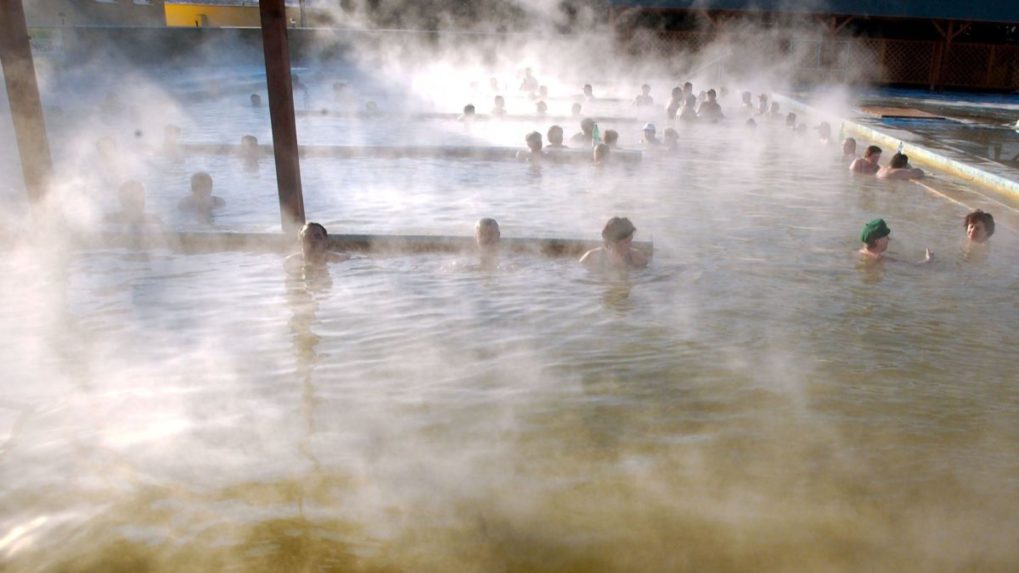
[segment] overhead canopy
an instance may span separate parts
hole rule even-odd
[[[1005,22],[1019,22],[1019,2],[1000,0],[829,0],[824,1],[816,0],[605,0],[608,6],[616,8],[672,9],[681,10],[709,10],[782,13],[791,14],[818,14],[899,18],[940,19],[964,21]]]

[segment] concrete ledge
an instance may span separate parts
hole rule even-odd
[[[87,237],[81,243],[90,248],[164,248],[185,253],[236,251],[289,253],[298,249],[296,238],[277,233],[174,233],[120,233],[108,232]],[[474,237],[406,235],[338,234],[329,236],[330,247],[338,251],[396,255],[419,253],[466,253],[476,250]],[[550,257],[578,257],[588,250],[602,245],[602,241],[590,240],[526,238],[502,238],[500,243],[504,252],[515,254],[529,254]],[[650,258],[653,254],[653,243],[635,241],[632,245]]]
[[[962,180],[1008,196],[1014,199],[1019,199],[1019,181],[1014,181],[1002,176],[994,174],[959,160],[937,153],[919,145],[905,141],[858,122],[826,114],[796,100],[782,96],[774,96],[796,111],[824,119],[834,125],[841,124],[841,131],[845,134],[872,142],[884,148],[886,155],[893,153],[901,146],[902,152],[909,156],[911,163],[917,163],[952,175]]]

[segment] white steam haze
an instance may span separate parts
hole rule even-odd
[[[497,217],[504,236],[596,239],[609,216],[628,216],[655,250],[650,269],[622,277],[590,275],[570,259],[511,254],[491,273],[471,265],[473,253],[363,255],[306,278],[284,272],[283,253],[258,247],[193,253],[163,246],[114,247],[96,239],[125,179],[144,182],[148,209],[171,230],[276,233],[280,225],[272,158],[265,156],[252,171],[235,155],[161,153],[164,126],[180,125],[182,142],[237,144],[246,133],[271,142],[260,47],[236,30],[176,30],[195,49],[144,65],[146,46],[113,41],[95,54],[49,55],[36,60],[56,171],[44,207],[33,212],[26,203],[9,114],[0,116],[3,261],[0,265],[0,483],[0,569],[15,571],[1008,571],[1016,562],[1018,393],[1014,365],[1017,271],[1014,229],[1004,208],[978,202],[957,182],[935,173],[931,183],[968,205],[993,209],[1001,222],[984,260],[960,252],[964,206],[927,194],[915,184],[851,180],[837,149],[784,129],[784,115],[747,129],[739,93],[793,94],[824,30],[794,17],[767,28],[729,21],[695,52],[664,50],[652,30],[626,34],[594,4],[566,16],[559,4],[534,1],[501,4],[513,23],[481,18],[467,31],[454,13],[431,13],[442,33],[421,32],[405,15],[399,30],[365,30],[380,23],[354,1],[333,17],[345,30],[291,31],[295,70],[310,90],[294,96],[298,110],[354,111],[376,100],[383,117],[298,115],[299,143],[320,146],[523,146],[525,133],[561,123],[569,139],[580,120],[420,121],[401,112],[459,112],[468,102],[487,115],[497,77],[511,115],[532,114],[534,102],[517,90],[526,67],[550,90],[549,115],[566,116],[587,82],[604,101],[582,101],[586,114],[632,119],[601,126],[619,130],[621,147],[636,151],[644,121],[680,131],[679,153],[645,152],[640,165],[545,164],[472,160],[305,157],[301,164],[307,214],[336,233],[469,235],[478,217]],[[663,116],[670,90],[688,80],[699,91],[727,87],[720,124],[669,123]],[[861,267],[853,254],[863,222],[881,216],[893,227],[893,255],[911,261],[931,246],[939,264]],[[822,85],[811,98],[826,119],[850,114],[858,83],[875,76],[865,55],[847,56],[846,84]],[[210,224],[196,222],[175,209],[198,170],[209,171],[225,204]],[[652,85],[653,110],[630,106],[642,83]],[[332,85],[347,82],[351,100],[336,102]],[[115,142],[115,154],[100,155],[101,138]],[[261,109],[247,103],[251,92],[264,95]],[[102,111],[109,92],[123,103]],[[812,128],[822,116],[798,117]]]

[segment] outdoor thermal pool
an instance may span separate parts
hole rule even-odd
[[[511,256],[495,272],[477,269],[471,254],[358,257],[307,279],[285,274],[281,255],[239,251],[186,256],[165,250],[81,249],[61,238],[61,225],[23,225],[7,242],[0,275],[0,325],[4,378],[0,415],[0,562],[10,571],[615,571],[1011,571],[1019,558],[1019,457],[1019,400],[1015,364],[1018,275],[1015,230],[1005,209],[956,189],[951,195],[992,211],[1000,223],[987,252],[963,252],[963,207],[911,184],[852,180],[837,153],[766,122],[752,133],[738,120],[727,126],[682,127],[681,153],[668,157],[647,153],[638,166],[543,165],[480,161],[304,159],[302,166],[307,213],[334,232],[469,234],[477,217],[496,217],[505,237],[596,238],[607,217],[625,214],[638,226],[637,239],[655,241],[651,267],[617,279],[588,274],[572,260]],[[250,173],[236,157],[191,155],[176,160],[144,153],[122,167],[146,183],[149,209],[175,229],[200,229],[174,210],[192,172],[207,169],[227,204],[213,224],[215,230],[274,231],[280,225],[271,157]],[[522,146],[526,122],[476,124],[468,135],[455,121],[391,126],[365,119],[331,127],[324,119],[302,118],[297,125],[303,143],[392,143],[393,129],[415,130],[412,139]],[[244,97],[195,104],[181,121],[183,141],[236,142],[244,132],[264,136],[268,117],[245,107]],[[86,147],[59,171],[77,173],[85,190],[65,220],[79,226],[114,208],[117,199]],[[862,223],[880,215],[892,226],[892,255],[910,261],[933,249],[934,264],[863,267],[854,253]],[[3,132],[3,165],[17,164],[10,130]],[[622,146],[635,146],[636,124],[620,127]],[[110,129],[124,151],[135,135]],[[12,187],[7,213],[24,209]],[[930,185],[948,190],[955,184],[937,177]]]

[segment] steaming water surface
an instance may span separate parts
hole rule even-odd
[[[469,234],[477,217],[496,216],[504,235],[594,238],[609,215],[628,215],[656,249],[650,269],[621,278],[591,276],[571,260],[508,256],[497,270],[480,270],[469,255],[358,257],[314,277],[287,276],[276,254],[61,249],[29,242],[8,250],[0,277],[0,332],[6,381],[1,406],[0,556],[14,570],[670,570],[674,571],[1009,570],[1017,562],[1019,399],[1014,365],[1019,277],[1014,230],[1001,223],[988,252],[962,253],[962,208],[912,185],[851,180],[836,153],[766,124],[755,134],[736,125],[724,129],[684,128],[678,156],[647,154],[641,166],[544,165],[454,160],[302,160],[307,212],[335,232]],[[249,173],[235,157],[192,156],[173,160],[153,154],[134,166],[149,188],[149,208],[175,228],[198,229],[173,209],[194,170],[208,169],[227,205],[212,226],[224,230],[274,230],[279,224],[271,159]],[[515,145],[532,126],[522,123],[408,125],[304,119],[299,125],[303,143],[390,144],[431,140]],[[265,116],[246,109],[222,112],[233,122],[214,122],[211,102],[192,108],[183,140],[230,141],[265,128]],[[890,223],[897,262],[867,269],[854,256],[861,224],[878,215]],[[94,186],[99,209],[113,209],[114,190]],[[622,144],[635,146],[637,125],[622,125]],[[937,254],[935,264],[914,267],[927,245]]]

